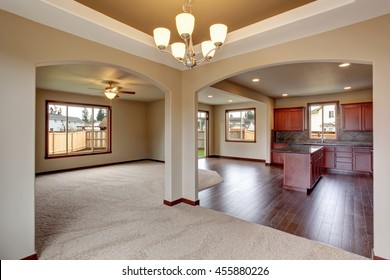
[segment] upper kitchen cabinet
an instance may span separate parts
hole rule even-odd
[[[373,106],[371,102],[370,103],[366,103],[362,105],[362,130],[365,131],[373,131]]]
[[[344,104],[342,106],[342,113],[343,131],[373,131],[373,109],[372,102],[368,103],[364,103]]]
[[[286,108],[274,109],[274,130],[277,131],[304,131],[304,107],[296,107],[294,108]]]

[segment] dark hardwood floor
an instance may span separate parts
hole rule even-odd
[[[263,163],[250,161],[215,158],[199,159],[199,168],[217,171],[225,180],[214,187],[199,192],[200,206],[220,211],[233,216],[323,243],[370,258],[373,245],[373,183],[371,175],[359,174],[357,175],[326,173],[309,194],[283,189],[283,171],[282,167],[267,166]]]

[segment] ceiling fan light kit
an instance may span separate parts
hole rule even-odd
[[[178,61],[184,64],[187,68],[191,69],[196,66],[206,61],[209,61],[214,55],[216,50],[222,46],[226,38],[227,32],[227,26],[223,24],[215,24],[210,27],[210,34],[211,40],[202,42],[201,46],[202,50],[203,58],[199,60],[195,60],[195,52],[193,48],[192,35],[195,24],[195,17],[190,13],[192,12],[191,8],[195,0],[186,0],[183,5],[183,11],[185,12],[176,16],[176,27],[180,36],[184,41],[184,43],[180,42],[173,43],[171,46],[171,53],[168,49],[171,33],[169,29],[161,27],[154,29],[153,33],[156,46],[160,51],[169,53]]]
[[[110,81],[103,81],[104,83],[108,83],[109,86],[105,88],[104,93],[107,98],[111,100],[119,96],[120,93],[131,94],[135,94],[135,92],[133,91],[127,91],[121,90],[121,87],[119,86],[114,86],[112,85],[118,82]]]
[[[114,92],[107,90],[106,89],[104,93],[107,98],[111,100],[117,96],[118,95]]]

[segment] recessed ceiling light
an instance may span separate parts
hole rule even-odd
[[[340,64],[337,66],[341,67],[341,68],[350,66],[350,63],[343,63],[341,64]]]
[[[212,95],[208,95],[208,98],[212,98],[214,96]]]
[[[283,97],[287,97],[289,95],[287,93],[283,93],[282,95]]]
[[[351,88],[351,86],[346,86],[348,87],[344,87],[344,90],[350,90]]]
[[[234,101],[232,100],[228,100],[229,103],[232,103]]]
[[[252,82],[259,82],[261,80],[259,78],[256,78],[252,79]]]

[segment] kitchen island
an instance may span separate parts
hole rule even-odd
[[[314,187],[322,175],[323,165],[323,146],[296,145],[286,147],[272,150],[274,152],[284,154],[284,188],[293,190],[306,192]]]

